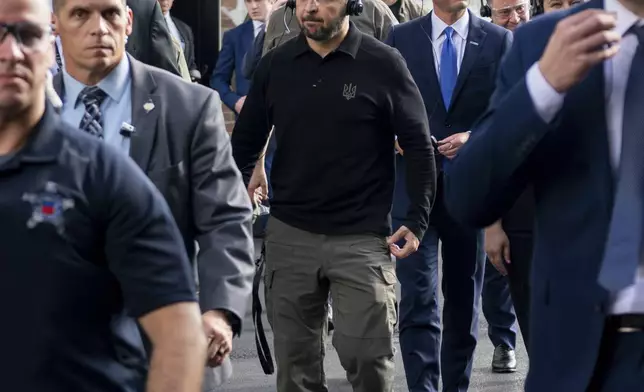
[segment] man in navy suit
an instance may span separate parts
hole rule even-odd
[[[505,217],[485,230],[485,250],[488,262],[486,262],[482,295],[482,310],[488,324],[488,335],[495,349],[492,360],[492,371],[499,373],[516,372],[517,362],[515,352],[517,333],[516,323],[518,318],[524,340],[528,342],[529,286],[529,270],[532,253],[531,238],[533,222],[531,193],[527,192]],[[481,16],[492,18],[490,22],[513,31],[530,20],[530,0],[487,0],[487,4],[481,8]]]
[[[484,272],[483,232],[457,223],[446,211],[442,190],[443,177],[441,172],[438,177],[438,190],[428,229],[417,252],[408,258],[397,263],[397,272],[402,291],[399,323],[401,348],[409,390],[413,392],[436,392],[441,371],[445,392],[464,392],[468,388],[478,330],[478,312]],[[511,45],[512,35],[510,31],[482,20],[467,10],[468,0],[435,0],[433,10],[429,15],[393,27],[386,41],[401,52],[422,95],[432,131],[437,139],[437,168],[454,157],[459,148],[467,141],[475,121],[485,110],[494,88],[494,80],[501,58]],[[404,165],[404,151],[400,150],[397,159],[397,177],[392,215],[394,230],[400,225],[409,201],[405,186]],[[441,349],[441,326],[438,308],[438,241],[442,240],[444,310],[443,315],[444,330]]]
[[[271,5],[270,0],[244,0],[250,19],[238,26],[224,33],[221,49],[211,79],[211,87],[218,92],[224,104],[239,115],[249,89],[250,81],[244,75],[242,68],[244,56],[252,46],[256,36],[264,31],[266,21]],[[233,78],[233,73],[235,77],[234,90],[231,85]]]
[[[496,90],[487,113],[473,131],[471,139],[445,170],[445,195],[450,213],[462,223],[484,227],[501,217],[528,185],[533,186],[536,204],[536,228],[532,274],[530,368],[526,386],[527,392],[614,391],[640,391],[644,383],[644,265],[642,258],[644,211],[643,179],[644,175],[644,116],[641,111],[644,95],[644,0],[592,0],[569,10],[544,15],[516,31],[514,45],[500,70]]]

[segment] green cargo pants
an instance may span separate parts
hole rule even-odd
[[[392,392],[394,377],[394,327],[396,320],[395,268],[385,238],[369,234],[337,236],[315,234],[294,228],[272,217],[267,226],[265,283],[267,316],[274,333],[274,347],[277,365],[277,392],[327,392],[324,369],[326,308],[329,290],[332,298],[335,329],[332,342],[355,392]]]

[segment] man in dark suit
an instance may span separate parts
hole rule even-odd
[[[478,312],[484,272],[483,232],[457,223],[445,209],[445,200],[442,194],[443,174],[438,175],[438,190],[428,229],[417,252],[396,265],[402,292],[399,324],[400,342],[409,390],[414,392],[437,391],[441,372],[445,391],[467,391],[477,339]],[[484,112],[494,88],[494,78],[502,57],[511,45],[512,36],[509,31],[480,19],[467,10],[467,1],[435,0],[433,10],[429,15],[393,27],[386,41],[401,52],[413,77],[421,92],[433,134],[437,140],[437,168],[453,158],[458,150],[467,140],[476,119]],[[409,200],[405,189],[404,150],[397,157],[397,179],[392,214],[394,230],[401,225]],[[442,241],[444,309],[442,345],[437,290],[438,241]]]
[[[528,184],[533,186],[536,203],[536,226],[532,274],[530,368],[526,386],[527,392],[612,391],[640,391],[644,382],[644,266],[641,255],[644,214],[642,189],[644,140],[642,106],[644,96],[644,2],[624,0],[593,0],[571,9],[542,16],[516,31],[514,45],[500,70],[496,89],[489,110],[473,131],[471,139],[447,168],[445,193],[449,210],[458,221],[480,227],[489,225],[509,209]]]
[[[531,192],[527,192],[505,217],[485,230],[485,250],[488,261],[485,266],[484,284],[482,294],[482,310],[488,324],[488,335],[495,348],[492,360],[492,371],[499,373],[515,372],[517,367],[515,351],[517,336],[516,322],[518,318],[526,348],[529,341],[528,321],[529,307],[529,272],[532,253],[533,200]],[[487,0],[487,4],[481,8],[481,16],[490,17],[492,23],[513,31],[531,19],[530,4],[528,0]]]
[[[169,14],[174,4],[174,0],[158,0],[162,12],[170,33],[172,37],[180,44],[190,73],[191,78],[195,81],[199,81],[201,78],[201,74],[196,64],[194,40],[194,36],[193,31],[189,25],[177,18]]]
[[[198,265],[200,288],[200,301],[205,331],[210,342],[210,365],[219,365],[232,349],[232,335],[240,333],[254,272],[250,201],[232,157],[219,99],[216,93],[200,85],[188,83],[162,70],[145,65],[124,53],[124,38],[132,29],[132,14],[126,8],[123,0],[55,0],[54,21],[63,46],[66,63],[64,71],[56,76],[54,84],[64,103],[62,114],[64,120],[118,148],[136,162],[165,197],[182,234],[191,261],[196,255],[195,242],[199,244]],[[85,23],[75,23],[76,9],[92,17]],[[108,10],[115,10],[116,15],[107,19]]]
[[[272,3],[268,0],[244,0],[250,19],[238,26],[224,33],[221,49],[211,79],[211,87],[217,91],[225,105],[239,115],[251,82],[243,75],[242,67],[244,56],[252,46],[255,38],[265,30],[265,25]],[[232,85],[233,73],[235,77],[233,90]]]
[[[177,62],[177,54],[173,46],[171,36],[157,0],[127,0],[127,6],[131,9],[134,16],[134,23],[132,29],[132,33],[128,38],[126,49],[133,57],[146,64],[161,68],[178,75],[180,74]]]

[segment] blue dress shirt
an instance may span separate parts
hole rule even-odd
[[[128,155],[130,147],[130,138],[120,134],[123,123],[131,124],[132,120],[131,76],[129,59],[125,55],[122,60],[110,74],[96,85],[108,95],[101,106],[103,122],[104,141],[116,147]],[[66,70],[63,70],[64,94],[62,98],[63,102],[62,119],[75,127],[79,126],[85,111],[85,107],[78,99],[80,92],[87,86],[81,83],[68,74]]]

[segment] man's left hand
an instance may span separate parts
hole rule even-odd
[[[225,314],[217,309],[205,312],[202,316],[202,322],[204,330],[208,343],[207,366],[214,367],[220,366],[225,358],[229,355],[232,350],[232,341],[233,333],[232,328]]]
[[[403,150],[400,146],[397,140],[395,142],[395,146],[396,152],[402,156],[404,155],[404,151]]]
[[[438,151],[444,156],[449,159],[451,159],[455,157],[459,149],[469,140],[470,134],[469,132],[460,132],[452,135],[442,140],[438,141]]]
[[[409,230],[406,226],[401,226],[392,236],[387,239],[388,244],[391,252],[396,258],[401,259],[405,258],[411,254],[417,251],[420,243],[418,239],[414,233]],[[402,249],[396,244],[398,242],[404,238],[405,243]]]

